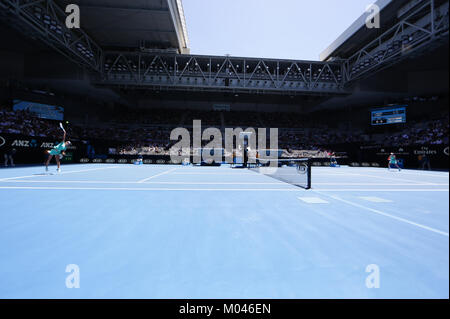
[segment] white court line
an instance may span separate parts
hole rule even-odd
[[[297,187],[295,188],[279,188],[267,189],[238,188],[143,188],[139,188],[107,187],[8,187],[0,186],[0,189],[23,190],[102,190],[125,191],[212,191],[223,192],[221,191],[230,192],[257,192],[261,191],[268,192],[305,192],[307,191]]]
[[[77,181],[45,180],[12,180],[10,181],[4,181],[4,183],[11,183],[9,184],[18,183],[47,183],[51,184],[55,183],[76,184],[135,184],[158,185],[286,185],[286,183],[280,182],[138,182],[132,181],[128,182],[124,181]]]
[[[430,173],[429,171],[417,170],[404,169],[400,172],[394,172],[397,174],[401,175],[405,174],[406,175],[423,176],[440,177],[444,178],[448,178],[449,176],[449,172],[445,171],[435,171],[435,173]],[[374,169],[366,168],[364,169],[370,172],[379,172],[383,170],[383,169]],[[388,169],[384,168],[384,171]]]
[[[107,167],[91,169],[80,170],[76,171],[72,171],[62,172],[55,175],[52,176],[55,176],[68,174],[75,173],[92,171],[103,170],[117,168],[120,166],[114,166],[112,167]],[[29,175],[27,176],[12,177],[0,179],[0,183],[2,181],[7,181],[16,179],[31,178],[36,177],[40,177],[44,175]]]
[[[383,183],[346,183],[348,182],[340,183],[328,183],[314,182],[313,185],[325,185],[334,186],[332,185],[339,186],[450,186],[450,184],[448,183],[419,183],[415,184],[407,183],[387,183],[389,184]]]
[[[444,178],[449,178],[449,173],[447,172],[442,172],[442,174],[434,174],[420,173],[416,173],[404,172],[400,172],[400,174],[410,175],[421,176],[439,177]]]
[[[444,236],[449,237],[449,233],[435,229],[431,227],[420,224],[403,218],[399,217],[368,207],[343,199],[338,196],[323,194],[320,192],[316,192],[318,193],[332,198],[338,201],[340,201],[349,205],[369,211],[377,214],[397,220],[417,227],[437,233]]]
[[[244,173],[246,172],[238,173],[213,173],[215,172],[208,173],[197,173],[194,172],[190,173],[175,173],[172,175],[212,175],[222,175],[233,176],[250,175],[255,175],[255,173]]]
[[[357,172],[375,173],[388,172],[391,174],[400,175],[411,175],[419,177],[422,176],[429,176],[434,177],[449,178],[449,171],[435,171],[435,173],[428,171],[416,170],[408,169],[404,169],[400,172],[396,171],[390,172],[385,168],[357,167],[350,168],[342,170],[338,172],[335,171],[331,172],[327,171],[328,167],[314,167],[315,175],[326,176],[333,176],[350,174],[358,174]]]
[[[372,175],[356,173],[350,173],[346,174],[342,174],[342,176],[354,175],[355,176],[361,176],[377,178],[382,179],[393,181],[402,181],[417,184],[421,183],[420,182],[402,178],[385,177],[376,175]],[[430,184],[432,183],[425,182],[421,182],[424,184]]]
[[[355,188],[350,188],[344,189],[340,188],[334,189],[323,189],[319,188],[318,190],[322,191],[337,192],[449,192],[449,189],[413,189],[415,188],[407,189],[386,189],[382,188],[378,189],[374,188],[373,189]],[[313,185],[314,187],[314,182]],[[411,185],[414,186],[416,185]]]
[[[372,196],[360,196],[359,198],[364,200],[367,201],[377,203],[391,203],[394,201],[386,199]]]
[[[299,200],[301,200],[306,203],[311,204],[328,204],[329,202],[322,199],[323,198],[317,197],[298,197]]]
[[[349,174],[339,173],[330,173],[320,172],[314,171],[314,175],[317,176],[345,176]]]
[[[120,181],[96,181],[88,180],[90,181],[74,180],[9,180],[7,181],[2,181],[5,183],[63,183],[100,184],[143,184],[180,185],[281,185],[288,184],[290,183],[278,182],[152,182]],[[387,184],[383,183],[324,183],[316,182],[312,185],[335,186],[449,186],[449,184],[440,183],[426,184],[420,183],[422,184],[400,183],[391,183]]]
[[[168,174],[176,170],[178,168],[173,168],[169,170],[163,172],[149,177],[145,179],[143,179],[137,182],[138,183],[143,183],[154,178]]]
[[[74,190],[115,190],[138,191],[231,191],[256,191],[291,192],[308,192],[300,187],[288,188],[262,188],[258,189],[246,188],[234,188],[230,189],[226,188],[143,188],[134,188],[112,187],[61,187],[57,186],[53,187],[35,186],[0,186],[0,189],[23,190]],[[345,192],[449,192],[449,189],[320,189],[320,191]],[[145,183],[138,183],[143,185]],[[287,187],[291,185],[286,184]]]

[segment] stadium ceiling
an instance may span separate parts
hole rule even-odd
[[[79,5],[81,13],[81,27],[88,34],[105,50],[112,49],[160,49],[171,50],[175,52],[185,54],[189,54],[189,44],[184,13],[181,0],[63,0],[54,0],[62,9],[71,4]]]
[[[384,32],[391,28],[403,19],[407,18],[411,11],[419,7],[425,3],[430,3],[437,9],[449,0],[435,0],[431,1],[417,0],[379,0],[374,3],[380,8],[380,28],[367,29],[366,24],[366,20],[368,17],[368,13],[363,14],[331,44],[319,55],[320,61],[325,61],[333,59],[347,59],[360,50],[368,43],[380,36]]]
[[[180,0],[135,0],[126,2],[117,0],[85,0],[73,1],[81,6],[82,16],[81,29],[67,29],[65,25],[66,14],[62,8],[69,0],[0,0],[0,18],[20,32],[53,48],[90,71],[91,84],[103,87],[134,90],[218,92],[294,95],[341,95],[352,94],[351,85],[356,81],[370,76],[405,59],[413,58],[428,50],[433,50],[448,41],[449,21],[449,0],[381,0],[377,2],[384,9],[381,13],[383,24],[381,29],[368,29],[364,26],[348,38],[330,50],[330,54],[342,52],[341,57],[324,61],[312,61],[247,58],[243,57],[197,56],[186,54],[188,47],[185,23]],[[349,47],[357,42],[358,47]],[[168,51],[174,45],[179,46]]]

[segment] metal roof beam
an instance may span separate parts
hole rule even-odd
[[[407,16],[403,17],[399,22],[381,35],[363,47],[344,62],[344,82],[349,83],[354,81],[373,74],[404,59],[412,54],[423,50],[432,49],[435,45],[448,40],[449,28],[449,2],[447,1],[438,7],[434,0],[423,0],[421,4]]]
[[[0,0],[0,6],[2,13],[0,17],[10,22],[11,26],[20,32],[38,39],[80,65],[87,67],[98,72],[102,72],[103,50],[81,29],[67,29],[65,22],[67,16],[64,10],[59,7],[53,0],[37,0],[32,2],[25,0]]]
[[[85,4],[81,4],[80,7],[83,8],[98,10],[106,9],[109,10],[116,10],[133,11],[150,13],[163,14],[168,14],[170,9],[166,8],[137,8],[121,6],[110,6],[104,5],[100,6],[94,5]]]
[[[119,86],[148,88],[158,86],[166,89],[196,91],[238,91],[259,92],[265,94],[307,94],[332,95],[349,93],[344,89],[342,70],[342,63],[330,62],[317,62],[265,59],[243,58],[216,56],[202,56],[155,53],[129,52],[105,52],[104,75],[94,80],[94,84],[106,86]]]

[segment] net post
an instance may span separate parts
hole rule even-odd
[[[308,172],[307,173],[307,184],[306,189],[308,190],[312,188],[312,163],[310,158],[308,158],[307,161]]]

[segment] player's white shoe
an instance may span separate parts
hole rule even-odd
[[[57,170],[57,173],[61,173],[61,169],[59,167]]]

